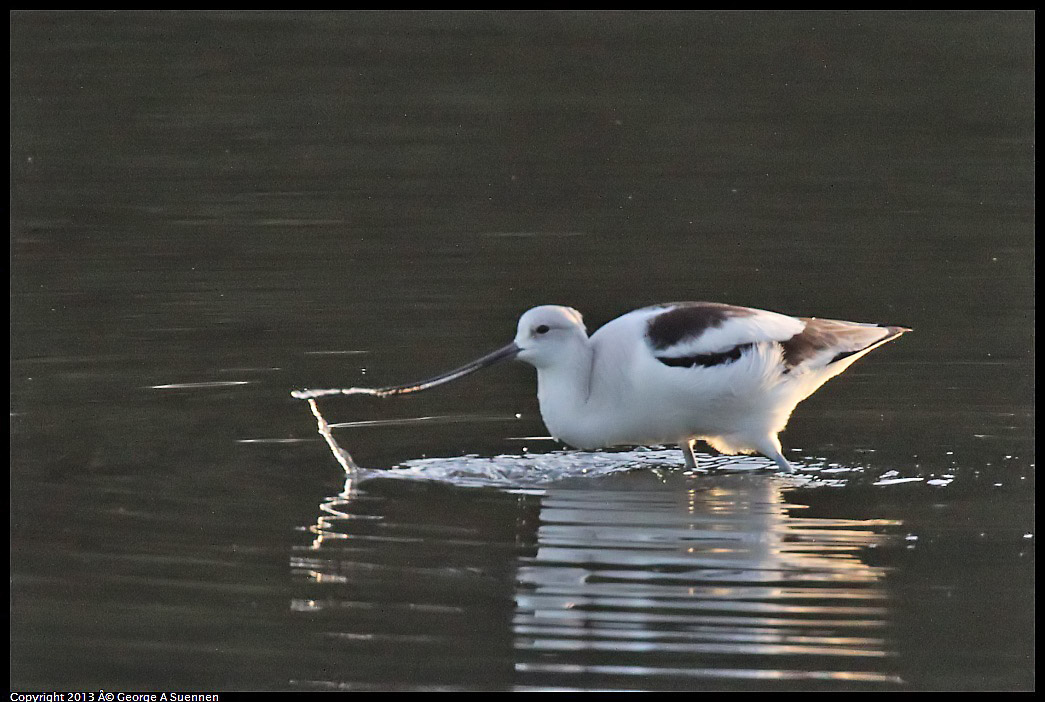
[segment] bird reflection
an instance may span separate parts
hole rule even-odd
[[[801,506],[788,504],[783,494],[788,482],[764,476],[734,475],[699,479],[684,491],[582,489],[548,490],[542,501],[537,555],[520,568],[514,628],[521,684],[547,685],[549,679],[566,688],[598,682],[599,686],[691,689],[760,680],[794,686],[856,682],[892,686],[900,683],[890,663],[888,594],[884,586],[885,570],[867,564],[861,555],[892,538],[885,532],[897,523],[884,520],[852,520],[803,517]]]

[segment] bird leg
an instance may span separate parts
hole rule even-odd
[[[778,453],[776,455],[770,456],[781,470],[786,473],[794,473],[795,469],[786,459],[782,454]]]
[[[694,447],[696,440],[691,438],[679,444],[682,451],[687,469],[694,471],[698,470]]]
[[[782,454],[779,439],[774,435],[769,437],[764,446],[760,449],[763,454],[774,461],[781,471],[788,473],[794,473],[795,469]]]

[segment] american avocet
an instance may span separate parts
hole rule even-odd
[[[703,440],[724,454],[761,452],[785,471],[794,470],[783,455],[778,437],[797,404],[868,352],[910,330],[903,327],[791,316],[750,308],[707,302],[677,302],[638,309],[609,322],[589,337],[578,310],[550,304],[533,308],[521,315],[513,342],[464,366],[421,382],[398,386],[294,392],[294,396],[305,399],[330,394],[398,395],[429,389],[465,376],[499,361],[516,358],[536,367],[541,416],[552,436],[575,448],[591,449],[620,445],[679,444],[688,467],[695,470],[694,442]]]

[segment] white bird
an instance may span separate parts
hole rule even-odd
[[[779,437],[796,405],[868,352],[911,330],[903,327],[799,317],[726,304],[703,302],[678,302],[642,308],[612,320],[589,337],[580,313],[569,307],[550,305],[535,307],[521,315],[513,342],[464,366],[422,382],[399,386],[294,392],[302,400],[329,394],[369,394],[381,397],[421,391],[455,380],[499,361],[514,358],[536,367],[541,416],[551,435],[574,448],[591,449],[621,445],[679,444],[689,469],[696,469],[694,443],[701,439],[724,454],[758,452],[772,459],[783,471],[794,470],[782,453]]]

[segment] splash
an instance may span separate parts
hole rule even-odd
[[[857,481],[883,486],[915,482],[938,487],[946,486],[951,480],[926,480],[922,476],[905,477],[895,470],[889,470],[875,477],[863,466],[845,466],[815,459],[792,461],[798,471],[788,474],[778,472],[775,462],[762,456],[733,456],[698,454],[698,471],[686,468],[677,447],[639,447],[627,450],[574,451],[570,450],[490,456],[468,455],[458,457],[413,459],[387,469],[367,468],[356,463],[348,451],[339,445],[331,430],[337,427],[448,421],[482,421],[481,417],[463,415],[329,424],[323,416],[314,397],[301,397],[306,400],[317,423],[317,429],[349,480],[356,483],[377,479],[434,482],[460,487],[488,487],[511,491],[539,490],[552,484],[581,479],[594,479],[636,471],[652,471],[664,477],[709,477],[719,475],[760,472],[770,474],[792,488],[843,487]]]
[[[699,456],[701,469],[697,471],[686,470],[677,449],[637,448],[624,451],[560,451],[487,457],[468,455],[460,457],[416,459],[407,461],[395,468],[384,470],[357,468],[356,476],[362,479],[378,477],[392,479],[436,481],[467,487],[530,488],[577,479],[592,479],[641,470],[655,470],[681,475],[694,475],[708,471],[725,473],[776,470],[773,461],[759,457]]]

